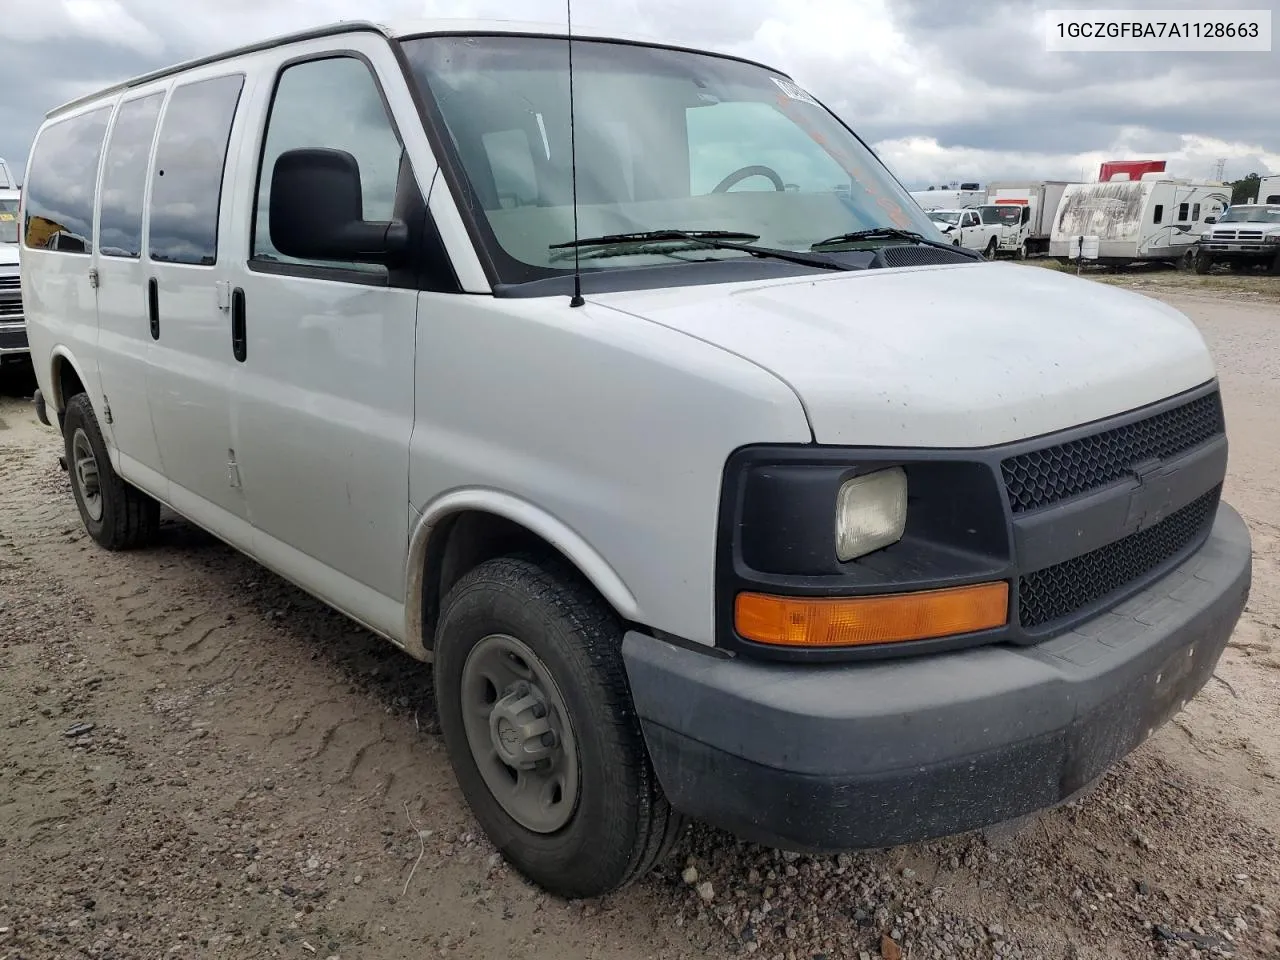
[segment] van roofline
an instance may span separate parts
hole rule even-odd
[[[48,120],[139,86],[205,66],[290,44],[355,32],[376,33],[389,40],[404,40],[433,35],[502,34],[517,36],[568,38],[567,28],[560,24],[498,20],[454,19],[415,19],[387,25],[365,20],[340,21],[276,36],[216,53],[184,61],[128,79],[68,101],[48,111],[44,118]],[[734,60],[762,68],[787,79],[792,79],[788,74],[767,64],[738,55],[662,42],[656,39],[593,31],[574,30],[574,40],[611,42],[661,48]]]

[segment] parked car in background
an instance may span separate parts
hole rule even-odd
[[[941,209],[929,211],[928,215],[947,239],[951,240],[954,245],[981,252],[988,259],[995,259],[1005,227],[997,217],[990,216],[985,220],[979,208],[969,209]]]
[[[16,189],[0,189],[0,376],[4,367],[16,361],[25,361],[28,354],[28,347],[19,270],[19,222],[20,194]]]
[[[1272,274],[1280,274],[1280,202],[1273,204],[1245,204],[1232,206],[1206,230],[1200,235],[1195,264],[1196,273],[1207,273],[1215,263],[1223,263],[1240,270],[1266,265]]]
[[[814,97],[777,69],[736,57],[605,36],[566,38],[563,26],[412,21],[392,27],[350,21],[245,47],[127,81],[51,111],[37,133],[23,188],[23,287],[43,421],[61,430],[76,505],[89,536],[107,550],[155,543],[161,502],[433,666],[434,702],[462,795],[506,861],[559,897],[597,897],[637,879],[672,849],[687,818],[705,820],[753,841],[808,852],[880,847],[974,830],[1050,807],[1082,792],[1184,706],[1211,677],[1249,595],[1250,531],[1223,498],[1227,433],[1212,355],[1192,321],[1162,302],[1060,273],[987,263],[947,242],[873,151]],[[573,130],[566,95],[570,48],[577,76]]]
[[[988,202],[997,205],[1021,206],[1024,210],[1023,219],[1025,226],[1020,242],[1024,247],[1024,256],[1032,256],[1048,253],[1053,225],[1062,196],[1071,182],[1066,181],[992,182],[988,188]]]

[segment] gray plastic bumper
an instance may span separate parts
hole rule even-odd
[[[637,710],[661,785],[675,808],[757,842],[795,850],[828,851],[893,845],[985,827],[1055,805],[1087,786],[1179,710],[1208,681],[1243,609],[1252,579],[1249,530],[1235,511],[1223,503],[1204,547],[1148,589],[1069,633],[1029,648],[989,647],[895,661],[837,665],[790,665],[715,658],[632,631],[622,647]]]

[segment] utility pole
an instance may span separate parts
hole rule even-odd
[[[1216,161],[1213,179],[1220,182],[1223,181],[1224,174],[1225,172],[1226,158],[1221,158]]]

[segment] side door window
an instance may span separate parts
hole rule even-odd
[[[120,106],[110,135],[104,168],[100,205],[99,250],[102,256],[139,260],[142,251],[143,207],[150,153],[164,95],[161,90],[151,94],[125,102]]]
[[[187,83],[174,89],[166,109],[154,164],[149,227],[149,256],[153,261],[208,266],[216,264],[219,219],[223,178],[231,128],[244,82],[243,75],[235,74]]]
[[[302,62],[286,69],[281,73],[270,111],[259,174],[250,259],[252,269],[308,275],[320,273],[340,279],[342,274],[362,273],[384,281],[388,273],[385,265],[354,262],[311,261],[285,256],[271,242],[269,223],[271,178],[276,161],[282,153],[293,149],[322,148],[348,151],[359,164],[365,220],[392,220],[402,159],[402,145],[368,65],[349,55]],[[513,177],[512,191],[521,191]]]

